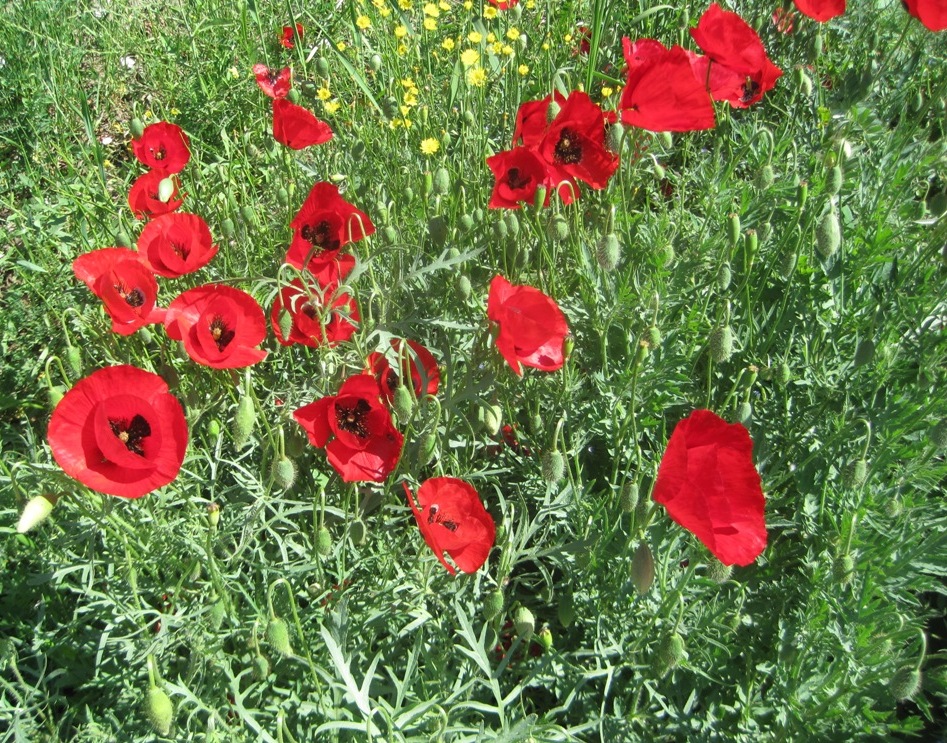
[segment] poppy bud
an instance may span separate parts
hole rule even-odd
[[[480,408],[480,418],[484,429],[489,435],[494,436],[499,432],[502,420],[502,407],[495,405],[486,405]]]
[[[501,219],[501,220],[493,224],[492,230],[493,239],[499,242],[504,240],[508,234],[508,228],[506,222]]]
[[[284,657],[289,657],[293,655],[289,637],[289,629],[287,623],[281,618],[277,617],[273,617],[269,622],[266,629],[266,636],[269,643],[278,653]]]
[[[357,518],[349,525],[349,535],[352,541],[356,545],[364,545],[367,540],[367,526],[361,518]]]
[[[864,484],[867,478],[867,462],[863,457],[848,463],[843,472],[843,485],[848,489],[852,489],[857,488]]]
[[[392,405],[393,410],[402,424],[406,423],[410,417],[414,406],[414,401],[411,393],[406,384],[399,384],[395,389],[393,394]]]
[[[483,613],[484,617],[487,621],[491,621],[502,613],[504,602],[504,595],[501,589],[497,588],[486,595],[483,602]]]
[[[679,633],[674,632],[662,638],[657,648],[654,660],[655,671],[662,677],[678,665],[683,658],[685,650],[685,645],[683,639]]]
[[[856,348],[854,356],[854,366],[857,368],[869,364],[873,359],[875,352],[875,343],[869,338],[865,338],[860,341]]]
[[[724,292],[730,285],[732,277],[732,274],[730,266],[728,262],[723,262],[718,269],[716,280],[718,290]]]
[[[284,187],[280,187],[277,191],[276,198],[277,196],[277,201],[280,205],[284,206],[288,205],[289,201],[289,195],[287,189]]]
[[[436,435],[434,431],[428,431],[421,436],[418,442],[418,464],[422,466],[428,464],[433,458],[435,453],[437,440]]]
[[[620,502],[621,510],[626,513],[630,513],[634,511],[639,501],[639,487],[636,483],[630,482],[626,482],[622,487],[620,495]]]
[[[564,363],[570,359],[574,351],[575,341],[573,335],[567,335],[563,341],[563,359]]]
[[[666,150],[670,149],[673,145],[673,136],[671,132],[662,131],[657,133],[655,137],[658,142],[662,148]]]
[[[800,210],[804,209],[808,198],[808,182],[804,180],[797,185],[796,202],[797,206]]]
[[[458,221],[458,224],[461,230],[465,232],[469,232],[474,226],[474,221],[472,216],[468,214],[462,214]]]
[[[929,430],[928,435],[930,442],[935,448],[940,449],[947,448],[947,417],[938,422]]]
[[[153,685],[147,692],[145,702],[145,714],[149,722],[158,734],[165,737],[169,736],[174,714],[174,708],[170,697],[161,689]]]
[[[622,146],[625,130],[621,123],[615,122],[607,127],[606,131],[605,144],[607,149],[614,154],[619,154]]]
[[[889,689],[892,695],[896,700],[900,701],[913,698],[921,689],[922,682],[920,669],[911,665],[905,665],[899,669],[892,677],[889,682]]]
[[[327,527],[323,525],[318,530],[316,534],[316,552],[322,557],[326,557],[330,555],[332,550],[332,540],[331,533]]]
[[[319,56],[316,61],[316,69],[319,74],[324,77],[328,76],[330,71],[330,67],[328,62],[323,56]]]
[[[211,626],[215,631],[220,629],[226,616],[226,606],[222,600],[218,600],[212,605],[208,615],[208,619]]]
[[[543,480],[548,484],[554,484],[558,482],[563,478],[565,470],[565,463],[563,455],[556,449],[544,453],[541,462],[541,467]]]
[[[248,442],[256,422],[256,413],[252,398],[248,395],[244,395],[239,401],[232,428],[232,432],[235,446],[241,450]]]
[[[614,233],[608,233],[598,242],[596,253],[596,258],[599,265],[604,271],[613,271],[617,266],[621,257],[621,247],[617,237]]]
[[[832,256],[835,254],[842,242],[842,233],[834,210],[830,209],[823,216],[815,230],[815,248],[823,260]]]
[[[546,228],[547,236],[550,240],[561,242],[568,239],[570,231],[568,222],[564,216],[560,214],[554,214],[548,223]]]
[[[728,223],[727,227],[728,233],[728,240],[731,248],[735,248],[738,245],[740,237],[741,225],[740,217],[735,213],[731,213],[728,218]]]
[[[714,329],[709,338],[709,346],[711,357],[715,363],[722,363],[728,360],[733,354],[733,336],[732,331],[729,325],[723,325]]]
[[[812,81],[803,68],[797,67],[795,71],[796,83],[800,91],[804,97],[811,97],[813,90],[813,85]]]
[[[59,496],[52,494],[41,494],[29,500],[23,510],[17,525],[17,533],[22,534],[26,533],[37,527],[47,519],[51,512]]]
[[[398,233],[395,227],[391,225],[386,225],[382,231],[382,235],[386,242],[390,244],[395,243],[398,239]]]
[[[299,91],[295,89],[290,89],[286,96],[287,100],[294,104],[298,105],[301,99]]]
[[[535,620],[531,611],[526,606],[520,606],[516,611],[514,618],[514,629],[517,637],[523,638],[524,642],[529,641],[533,634],[535,629]]]
[[[130,121],[130,131],[134,139],[141,139],[144,133],[145,125],[137,116]]]
[[[833,578],[839,585],[844,586],[850,583],[853,577],[854,569],[854,560],[850,554],[844,554],[834,560],[832,568]]]
[[[232,238],[235,234],[236,230],[235,225],[232,219],[228,218],[223,220],[221,225],[221,229],[224,236],[228,238]]]
[[[60,385],[51,385],[48,389],[49,400],[51,407],[55,408],[63,398],[66,390],[64,386]]]
[[[726,582],[730,579],[732,572],[732,566],[723,563],[715,557],[711,557],[708,564],[707,578],[718,584],[722,584]]]
[[[507,226],[509,237],[516,238],[520,231],[520,225],[518,217],[514,211],[508,211],[505,216],[504,220]]]
[[[433,193],[436,195],[445,195],[449,192],[451,184],[450,176],[446,168],[440,166],[435,172],[433,178]]]
[[[753,412],[751,403],[744,401],[738,405],[735,412],[734,421],[739,423],[747,427],[752,423],[752,414]]]
[[[758,248],[759,242],[756,230],[752,229],[748,229],[744,235],[744,249],[747,256],[752,260],[758,252]]]
[[[515,5],[509,11],[514,21],[519,21],[522,17],[523,9],[521,5]]]
[[[630,575],[635,588],[639,595],[645,595],[650,589],[653,583],[655,575],[655,567],[652,553],[647,543],[642,542],[637,549],[632,559],[630,567]]]
[[[218,503],[212,502],[207,505],[208,524],[212,531],[217,529],[220,521],[221,513],[220,515],[221,509]]]
[[[378,53],[374,53],[369,59],[369,66],[372,71],[377,72],[381,69],[383,62],[382,57]]]
[[[295,482],[297,469],[294,461],[284,455],[274,461],[272,469],[272,475],[275,483],[281,490],[289,490]]]
[[[536,636],[536,640],[542,647],[545,653],[552,649],[553,643],[553,636],[550,628],[547,626],[542,628],[540,632]]]
[[[162,203],[166,203],[170,200],[174,193],[175,187],[173,177],[169,176],[160,180],[158,186],[158,198]]]
[[[779,258],[777,264],[777,271],[783,279],[789,279],[795,271],[797,260],[797,253],[790,249],[782,253]]]
[[[80,351],[75,347],[70,345],[67,346],[65,356],[66,366],[71,378],[74,380],[78,379],[82,373],[82,363]]]
[[[664,243],[656,248],[654,255],[654,262],[659,267],[664,267],[670,264],[675,259],[675,252],[673,244],[669,241],[665,241]]]
[[[555,118],[557,117],[561,110],[561,106],[554,100],[551,100],[547,108],[546,113],[546,119],[547,123],[552,123]]]
[[[132,247],[132,242],[131,238],[128,233],[122,230],[117,233],[116,238],[116,245],[123,247]]]
[[[661,181],[665,179],[666,175],[666,171],[664,167],[658,163],[655,163],[652,168],[653,175],[654,175],[656,180]]]
[[[268,678],[271,670],[270,664],[266,657],[261,654],[257,654],[254,659],[253,664],[253,675],[258,681],[262,681]]]
[[[289,311],[284,308],[280,310],[278,317],[278,325],[280,338],[284,340],[289,339],[292,331],[293,316]]]
[[[810,58],[813,62],[823,53],[823,39],[821,31],[812,37],[809,52],[810,50]]]
[[[424,185],[423,192],[426,197],[430,196],[432,192],[433,188],[433,177],[430,171],[426,171],[424,174]]]
[[[462,301],[466,301],[470,298],[472,290],[470,279],[465,275],[462,274],[457,277],[455,286],[458,298]]]
[[[756,178],[756,185],[761,190],[765,190],[773,186],[775,179],[775,175],[772,166],[767,163],[759,171]]]
[[[774,376],[775,381],[781,386],[785,386],[791,380],[791,371],[788,363],[784,361],[777,366]]]
[[[843,174],[840,166],[836,164],[836,165],[830,168],[827,174],[825,189],[829,196],[833,196],[839,193],[843,182]]]

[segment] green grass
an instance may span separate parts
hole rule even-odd
[[[519,103],[582,84],[612,108],[622,86],[621,38],[648,36],[691,47],[685,24],[695,23],[705,4],[540,3],[487,20],[453,2],[435,31],[423,31],[421,2],[385,17],[370,3],[7,3],[0,9],[0,733],[2,740],[154,740],[142,706],[153,674],[174,703],[172,737],[181,740],[840,740],[944,733],[945,451],[932,442],[931,429],[947,417],[947,341],[929,318],[945,316],[945,44],[891,2],[857,6],[823,28],[797,20],[794,35],[778,34],[767,3],[732,3],[760,32],[770,56],[786,72],[774,90],[744,112],[717,105],[718,128],[670,139],[628,131],[620,169],[605,191],[586,191],[574,206],[509,213],[487,210],[492,179],[484,158],[508,146]],[[288,225],[312,184],[324,178],[373,219],[379,232],[352,247],[360,263],[348,282],[363,314],[354,342],[321,349],[279,346],[270,335],[264,362],[243,375],[196,367],[159,327],[124,339],[111,333],[97,299],[75,280],[70,263],[79,254],[131,238],[140,230],[124,200],[141,170],[127,145],[132,117],[178,122],[191,136],[192,160],[182,174],[187,211],[202,215],[222,249],[201,273],[161,283],[164,305],[185,288],[214,280],[251,292],[268,311],[291,234]],[[191,440],[180,477],[138,502],[95,495],[68,478],[48,451],[49,390],[109,364],[131,363],[162,374],[185,406]],[[755,564],[713,581],[711,555],[648,496],[673,425],[696,406],[730,419],[748,401],[755,460],[763,479],[770,545]],[[438,403],[418,408],[397,475],[379,487],[344,485],[318,450],[302,442],[291,411],[329,394],[391,336],[418,338],[444,369]],[[449,474],[472,482],[498,523],[497,548],[479,574],[450,578],[424,545],[402,494],[402,474],[414,482]],[[484,308],[489,280],[498,272],[557,298],[576,339],[563,371],[516,378],[492,347]],[[269,106],[248,72],[255,62],[292,65],[301,103],[329,122],[336,137],[326,145],[291,154],[271,140]],[[64,495],[44,526],[22,536],[15,521],[32,495]],[[239,399],[252,393],[259,417],[249,445],[238,449],[229,430]],[[549,630],[553,646],[514,640],[507,626],[522,605]],[[840,251],[830,261],[816,252],[816,224],[835,208],[842,226]],[[483,45],[444,41],[517,27],[514,56],[489,54]],[[380,109],[404,103],[405,77],[419,88],[411,128],[393,128]],[[276,487],[269,472],[283,436],[300,473],[285,492]],[[577,23],[601,19],[596,66],[574,52]],[[650,592],[636,592],[629,565],[642,543],[656,563]],[[922,664],[923,689],[899,702],[890,683],[904,666]],[[468,85],[458,54],[477,45],[490,81],[482,89]],[[557,446],[566,458],[566,478],[548,485],[541,477],[540,454]],[[509,446],[480,423],[486,406],[499,406],[519,446]],[[711,332],[730,323],[735,353],[722,364],[707,355]],[[666,637],[679,632],[686,650],[677,667],[664,672],[655,658]],[[284,658],[265,638],[274,614],[289,623],[292,654]],[[597,245],[612,230],[622,245],[615,271],[597,264]],[[291,17],[306,27],[302,45],[290,53],[276,44]],[[451,176],[449,193],[426,195],[425,174],[444,167]],[[487,622],[481,604],[495,588],[503,591],[504,608]],[[423,434],[437,432],[436,457],[417,465]],[[841,163],[844,179],[837,198],[826,192],[832,162]],[[69,345],[80,350],[80,375],[59,364]],[[552,215],[561,214],[569,229],[563,240],[550,237]],[[622,490],[641,488],[638,508],[622,510]],[[316,92],[326,86],[341,107],[328,113]],[[848,465],[864,458],[865,482],[852,482]],[[329,528],[331,551],[317,551],[318,526]],[[419,142],[434,136],[441,149],[429,158]],[[740,215],[739,239],[728,238],[730,214]],[[207,504],[221,506],[220,525],[210,526]],[[411,30],[399,55],[395,24]],[[446,239],[430,233],[434,217],[447,225]],[[661,343],[639,351],[652,325]],[[359,13],[372,20],[363,34],[354,25]],[[457,292],[460,276],[471,283],[467,298]]]

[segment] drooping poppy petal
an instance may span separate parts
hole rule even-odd
[[[496,7],[501,10],[506,10],[511,8],[518,4],[519,0],[489,0],[490,3]]]
[[[739,423],[729,424],[709,410],[696,410],[675,427],[660,464],[653,495],[655,501],[664,505],[672,519],[691,532],[724,564],[745,566],[753,562],[766,546],[767,538],[764,513],[764,500],[760,477],[752,461],[752,442],[746,429]]]
[[[137,243],[138,251],[154,273],[167,278],[176,278],[196,271],[204,266],[216,255],[218,248],[213,244],[209,228],[202,218],[194,214],[170,213],[156,218],[145,225]]]
[[[284,98],[274,98],[273,103],[273,136],[280,143],[293,149],[298,150],[314,145],[322,144],[333,138],[333,132],[328,124],[318,119],[308,110],[291,102]]]
[[[425,541],[450,574],[455,574],[455,568],[443,558],[446,551],[460,570],[466,573],[474,573],[484,564],[495,541],[495,523],[484,507],[476,490],[469,483],[453,477],[436,477],[424,481],[417,492],[417,502],[405,482],[404,487],[408,501]]]
[[[928,29],[935,32],[939,32],[947,29],[947,0],[902,0],[910,15],[916,18]]]
[[[183,204],[183,196],[179,198],[178,189],[178,180],[175,175],[171,175],[159,170],[151,170],[138,177],[130,189],[128,201],[131,210],[137,219],[150,219],[176,210]],[[170,177],[173,185],[172,193],[167,201],[162,201],[159,194],[159,190],[161,181]]]
[[[181,404],[168,391],[168,385],[157,375],[129,365],[103,368],[76,383],[64,396],[52,414],[48,430],[48,439],[53,456],[65,473],[95,491],[126,498],[137,498],[175,480],[183,461],[188,439],[187,425]]]
[[[262,361],[267,355],[266,351],[256,348],[266,336],[266,320],[262,309],[251,295],[227,285],[208,284],[185,291],[169,305],[165,321],[166,332],[170,338],[182,341],[189,357],[197,363],[217,369],[242,368]]]
[[[302,39],[304,32],[304,26],[300,23],[295,23],[295,36],[294,34],[294,26],[282,26],[282,34],[280,38],[280,44],[287,49],[293,49],[295,46],[295,37]]]
[[[163,322],[166,310],[156,307],[158,286],[153,274],[139,253],[127,248],[113,247],[100,249],[78,256],[73,262],[73,273],[98,297],[103,301],[104,308],[112,321],[112,331],[122,335],[130,335],[146,325]]]
[[[296,343],[316,348],[324,344],[332,346],[350,339],[357,329],[360,317],[355,300],[349,294],[337,291],[334,284],[325,287],[316,282],[305,282],[298,279],[281,288],[275,300],[270,313],[271,324],[280,345],[288,346]]]
[[[805,15],[819,22],[824,22],[843,14],[846,8],[846,0],[794,0],[794,4],[799,11]]]
[[[180,127],[172,123],[162,121],[146,126],[140,138],[132,140],[132,146],[135,157],[147,167],[168,174],[179,173],[186,165],[190,158],[189,139]]]
[[[399,339],[395,338],[390,340],[391,354],[372,352],[366,361],[367,368],[377,381],[386,402],[392,403],[396,389],[410,377],[415,398],[436,394],[439,386],[440,372],[436,360],[429,350],[417,341],[409,340],[405,344]],[[392,354],[395,358],[393,365],[388,356]]]
[[[504,277],[497,275],[492,281],[489,289],[487,311],[488,319],[497,325],[495,343],[498,350],[517,375],[522,375],[521,365],[532,367],[545,371],[555,371],[564,365],[563,344],[569,330],[566,318],[555,301],[534,287],[522,285],[516,286],[510,284]]]
[[[269,68],[265,65],[259,63],[254,65],[252,69],[258,86],[268,97],[276,99],[287,97],[292,86],[292,76],[291,69],[287,67],[277,70]]]
[[[384,481],[397,465],[403,444],[403,436],[394,426],[390,414],[381,402],[381,392],[375,379],[366,373],[347,378],[335,396],[327,396],[295,411],[292,417],[302,426],[313,445],[326,449],[328,462],[346,482]]]
[[[511,146],[515,147],[521,145],[528,147],[537,147],[542,140],[548,124],[547,115],[549,107],[553,100],[552,94],[540,100],[523,102],[519,107],[517,114]],[[555,90],[554,95],[556,104],[560,106],[566,101],[566,97]]]

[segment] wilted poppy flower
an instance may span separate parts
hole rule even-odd
[[[669,131],[682,132],[709,129],[715,126],[713,104],[704,84],[695,77],[688,54],[682,47],[677,46],[667,49],[655,40],[645,39],[634,42],[624,36],[623,41],[624,54],[628,70],[628,77],[620,100],[621,120],[624,124],[652,131]]]
[[[565,317],[555,301],[536,288],[524,285],[513,286],[502,276],[496,274],[489,288],[487,311],[488,319],[497,325],[495,345],[517,375],[522,375],[521,364],[545,371],[556,371],[564,364],[563,343],[569,330]]]
[[[787,10],[780,6],[775,9],[772,15],[772,21],[778,32],[785,34],[790,34],[794,31],[795,12],[791,10]]]
[[[764,93],[773,88],[783,72],[770,61],[758,35],[738,14],[724,10],[715,2],[701,17],[696,28],[690,30],[691,36],[713,63],[721,65],[740,77],[742,84],[742,94],[737,99],[740,108],[750,105],[761,99]],[[738,105],[733,99],[728,99],[733,105]]]
[[[672,519],[691,532],[724,564],[745,566],[753,562],[766,546],[767,537],[764,516],[764,500],[760,477],[752,461],[752,441],[746,429],[739,423],[729,424],[709,410],[697,410],[675,426],[660,464],[653,495],[655,501],[664,505]]]
[[[337,187],[327,182],[319,182],[314,185],[300,209],[290,224],[295,233],[285,261],[296,268],[306,268],[317,274],[320,267],[309,265],[325,253],[325,258],[335,260],[338,256],[336,251],[348,244],[359,240],[374,233],[376,228],[367,215],[341,197]]]
[[[145,325],[163,322],[166,310],[155,307],[158,287],[154,275],[137,252],[123,247],[101,248],[78,256],[73,262],[73,274],[103,301],[105,309],[112,321],[112,331],[122,335],[130,335]]]
[[[183,202],[183,198],[178,198],[178,181],[177,177],[158,170],[151,170],[138,177],[130,189],[128,200],[129,206],[137,219],[148,219],[177,210]],[[167,201],[161,201],[159,194],[159,187],[162,180],[170,177],[173,185],[172,193]]]
[[[137,242],[138,251],[154,273],[167,278],[175,278],[194,272],[206,265],[218,252],[217,246],[213,245],[210,231],[205,221],[195,214],[171,213],[156,218],[145,225]]]
[[[197,363],[217,369],[247,367],[266,358],[267,352],[256,348],[266,336],[266,320],[262,309],[252,296],[242,291],[225,285],[208,284],[185,291],[170,303],[165,320],[166,332],[171,339],[182,341],[189,357]]]
[[[174,480],[183,462],[188,439],[186,420],[180,403],[168,390],[168,386],[160,376],[128,365],[102,368],[76,383],[64,396],[53,412],[48,429],[48,439],[53,456],[66,474],[97,492],[128,498],[138,498]]]
[[[284,48],[291,49],[295,47],[294,26],[282,26],[282,34],[280,39],[280,43]],[[304,26],[300,23],[295,23],[295,35],[302,39],[304,32]]]
[[[404,487],[408,501],[425,541],[450,574],[454,575],[457,570],[443,558],[445,551],[460,570],[466,573],[474,573],[484,564],[495,541],[495,523],[483,505],[476,490],[467,482],[451,477],[435,477],[425,481],[417,490],[417,502],[405,482]]]
[[[366,373],[346,378],[336,396],[324,397],[295,411],[292,416],[304,429],[311,443],[318,448],[325,448],[328,461],[345,482],[384,481],[397,465],[403,444],[403,436],[393,425],[391,415],[380,399],[381,392],[375,379]]]
[[[910,15],[918,19],[927,28],[932,31],[937,32],[947,29],[947,0],[902,0]]]
[[[302,280],[297,279],[282,287],[271,309],[270,321],[278,342],[285,346],[296,344],[318,347],[324,344],[332,345],[349,340],[356,331],[360,316],[355,301],[349,294],[337,292],[334,284],[324,288],[314,281],[304,285]]]
[[[275,99],[283,98],[287,96],[292,86],[291,77],[291,69],[287,67],[278,70],[270,69],[266,65],[258,63],[253,66],[252,70],[255,76],[257,84],[264,93],[269,97]]]
[[[392,365],[387,354],[376,352],[371,353],[366,362],[370,372],[377,380],[383,396],[389,404],[393,401],[395,391],[410,376],[415,398],[420,398],[426,395],[435,395],[438,389],[440,377],[437,361],[428,349],[415,340],[408,340],[406,349],[401,339],[394,338],[390,343],[393,354],[398,360]]]
[[[490,157],[486,161],[496,180],[488,206],[492,208],[502,208],[519,209],[522,203],[534,205],[538,186],[545,185],[550,181],[545,164],[532,148],[519,146],[507,151],[500,152]],[[548,189],[543,206],[548,205],[550,198]]]
[[[333,133],[328,124],[318,119],[309,111],[305,108],[292,103],[284,98],[274,98],[273,103],[273,136],[278,142],[293,149],[299,150],[312,145],[322,144],[332,139]]]
[[[185,167],[190,158],[189,139],[180,127],[172,123],[162,121],[146,126],[140,138],[132,140],[132,146],[135,157],[148,168],[161,171],[166,174],[178,173]]]
[[[800,12],[809,17],[820,22],[824,22],[830,19],[843,14],[846,8],[846,0],[794,0],[794,4]]]

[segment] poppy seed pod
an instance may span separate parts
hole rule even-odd
[[[898,669],[889,681],[889,689],[893,697],[899,701],[911,699],[920,691],[922,684],[920,669],[911,665],[905,665]]]
[[[484,617],[487,621],[491,621],[501,614],[504,604],[504,595],[501,589],[497,588],[488,593],[484,598],[483,603],[483,613]]]
[[[145,714],[149,722],[157,733],[162,736],[167,737],[170,732],[174,714],[173,704],[169,696],[161,689],[153,685],[147,692],[145,702]]]
[[[548,484],[554,484],[558,482],[563,478],[565,471],[565,461],[561,452],[556,449],[544,453],[541,462],[541,467],[543,480]]]
[[[517,636],[527,643],[531,638],[535,629],[535,620],[531,611],[526,606],[520,606],[516,611],[514,615],[514,630]]]
[[[841,235],[839,222],[834,210],[830,209],[824,214],[816,228],[816,249],[818,253],[823,259],[827,259],[836,253],[841,243]]]
[[[432,191],[435,195],[445,195],[449,192],[451,184],[450,176],[446,168],[442,167],[438,167],[433,176]]]
[[[655,575],[655,568],[653,556],[649,546],[646,542],[642,542],[636,550],[633,556],[630,566],[630,576],[633,584],[636,590],[639,595],[645,595],[650,589],[653,583]]]
[[[266,628],[266,636],[269,643],[278,653],[284,657],[290,657],[293,653],[290,642],[288,624],[281,618],[277,617],[273,617],[269,622]]]
[[[732,330],[729,325],[725,325],[716,327],[712,332],[709,339],[709,347],[711,357],[715,363],[722,363],[727,361],[733,354],[733,335]]]
[[[678,665],[683,658],[685,651],[685,646],[684,641],[679,633],[674,632],[669,635],[665,636],[660,642],[656,650],[654,660],[654,667],[657,674],[662,677]]]
[[[326,557],[330,555],[332,550],[332,538],[329,529],[323,525],[318,530],[316,534],[316,552],[322,557]]]
[[[639,501],[639,487],[636,483],[630,482],[626,482],[622,487],[620,495],[620,502],[621,510],[626,513],[630,513],[634,511]]]
[[[258,653],[255,657],[253,663],[253,673],[255,680],[262,681],[269,677],[271,669],[270,663],[266,657]]]
[[[730,285],[732,278],[732,274],[729,262],[724,262],[719,266],[716,278],[717,289],[722,292],[726,291]]]
[[[234,417],[232,428],[232,433],[235,445],[238,449],[242,449],[248,442],[256,421],[256,413],[253,399],[248,395],[244,395],[239,401],[236,413]]]
[[[621,247],[617,237],[614,233],[608,233],[599,241],[596,251],[596,259],[600,267],[605,271],[611,271],[616,268],[621,258]]]
[[[294,461],[284,455],[274,461],[272,469],[272,476],[275,484],[282,490],[289,490],[295,482],[297,473],[297,469]]]

